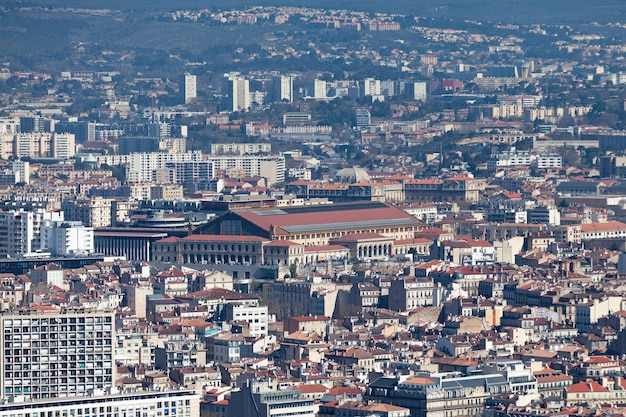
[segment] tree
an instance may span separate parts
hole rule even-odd
[[[388,102],[384,101],[375,100],[372,104],[371,112],[371,116],[374,117],[387,118],[391,116],[391,107]]]
[[[297,275],[298,265],[294,262],[289,266],[290,276],[291,278],[295,278]]]

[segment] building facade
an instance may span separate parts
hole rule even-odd
[[[0,347],[0,358],[2,362],[2,376],[0,384],[2,398],[6,400],[20,398],[35,400],[74,396],[86,396],[95,390],[109,391],[115,387],[116,365],[113,358],[115,338],[115,318],[112,312],[73,310],[50,311],[34,311],[6,312],[0,315],[0,325],[2,329],[2,343]]]

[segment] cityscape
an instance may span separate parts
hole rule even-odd
[[[0,360],[0,417],[511,417],[626,416],[626,6],[617,0],[496,2],[440,0],[407,4],[394,2],[269,1],[255,6],[238,1],[125,2],[9,0],[0,5]]]

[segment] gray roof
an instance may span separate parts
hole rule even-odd
[[[501,374],[491,374],[487,375],[481,375],[441,380],[441,386],[444,390],[447,389],[471,388],[482,387],[487,387],[495,385],[506,385],[507,383],[506,379]]]

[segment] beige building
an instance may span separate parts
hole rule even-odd
[[[126,305],[134,310],[136,316],[140,318],[145,318],[147,315],[147,296],[153,294],[152,286],[144,285],[146,286],[122,285],[121,289],[125,296],[125,305]]]
[[[109,227],[112,223],[112,212],[111,208],[113,200],[99,197],[92,197],[91,199],[75,200],[64,200],[61,206],[66,220],[75,221],[81,221],[86,226],[96,228]]]
[[[302,332],[306,334],[316,333],[322,336],[328,333],[329,326],[333,325],[329,317],[321,315],[312,315],[310,316],[299,316],[287,318],[284,322],[284,330],[289,334],[297,332]]]
[[[389,290],[389,309],[396,311],[404,311],[413,309],[419,307],[430,306],[435,305],[436,291],[437,288],[431,279],[427,278],[400,278],[391,280],[391,286]]]
[[[3,159],[7,159],[12,156],[23,158],[38,158],[47,157],[63,159],[74,157],[76,150],[74,134],[66,133],[34,132],[27,133],[5,134],[0,134],[0,154]]]
[[[271,242],[267,239],[257,236],[215,235],[202,235],[198,234],[179,238],[173,236],[154,242],[152,257],[154,261],[185,263],[224,264],[233,263],[246,264],[263,264],[263,246]]]
[[[626,380],[620,377],[613,379],[608,379],[601,384],[593,380],[589,380],[584,382],[580,382],[567,387],[565,391],[565,400],[566,406],[571,406],[581,404],[593,405],[598,404],[617,403],[622,404],[626,399]]]
[[[176,184],[165,184],[163,185],[152,186],[150,189],[151,199],[160,200],[165,200],[170,201],[179,200],[183,199],[183,186]]]
[[[280,319],[290,317],[314,314],[334,317],[334,312],[342,305],[337,298],[340,292],[348,295],[351,288],[351,284],[339,284],[328,280],[324,280],[320,277],[314,277],[309,279],[291,279],[280,281],[274,281],[263,285],[263,298],[272,311],[276,311]]]
[[[298,207],[283,207],[279,209],[260,209],[235,212],[231,212],[210,223],[202,229],[215,234],[221,233],[262,236],[272,240],[288,240],[308,246],[324,246],[347,235],[358,234],[377,233],[391,239],[406,239],[413,238],[416,232],[423,228],[423,223],[396,207],[382,203],[370,202]]]
[[[439,374],[393,377],[383,377],[370,383],[367,388],[364,399],[390,404],[399,405],[410,409],[412,417],[437,417],[478,416],[483,414],[485,401],[496,395],[506,393],[509,389],[509,385],[505,378],[499,374],[465,376],[458,373],[443,373]]]
[[[268,265],[277,266],[288,266],[303,263],[305,257],[304,253],[305,249],[304,245],[295,242],[287,241],[274,241],[263,246],[264,263]]]
[[[407,202],[431,202],[444,201],[457,203],[461,207],[465,207],[472,203],[477,202],[480,198],[480,194],[485,188],[486,184],[484,180],[460,175],[443,179],[416,179],[405,182],[405,194]]]

